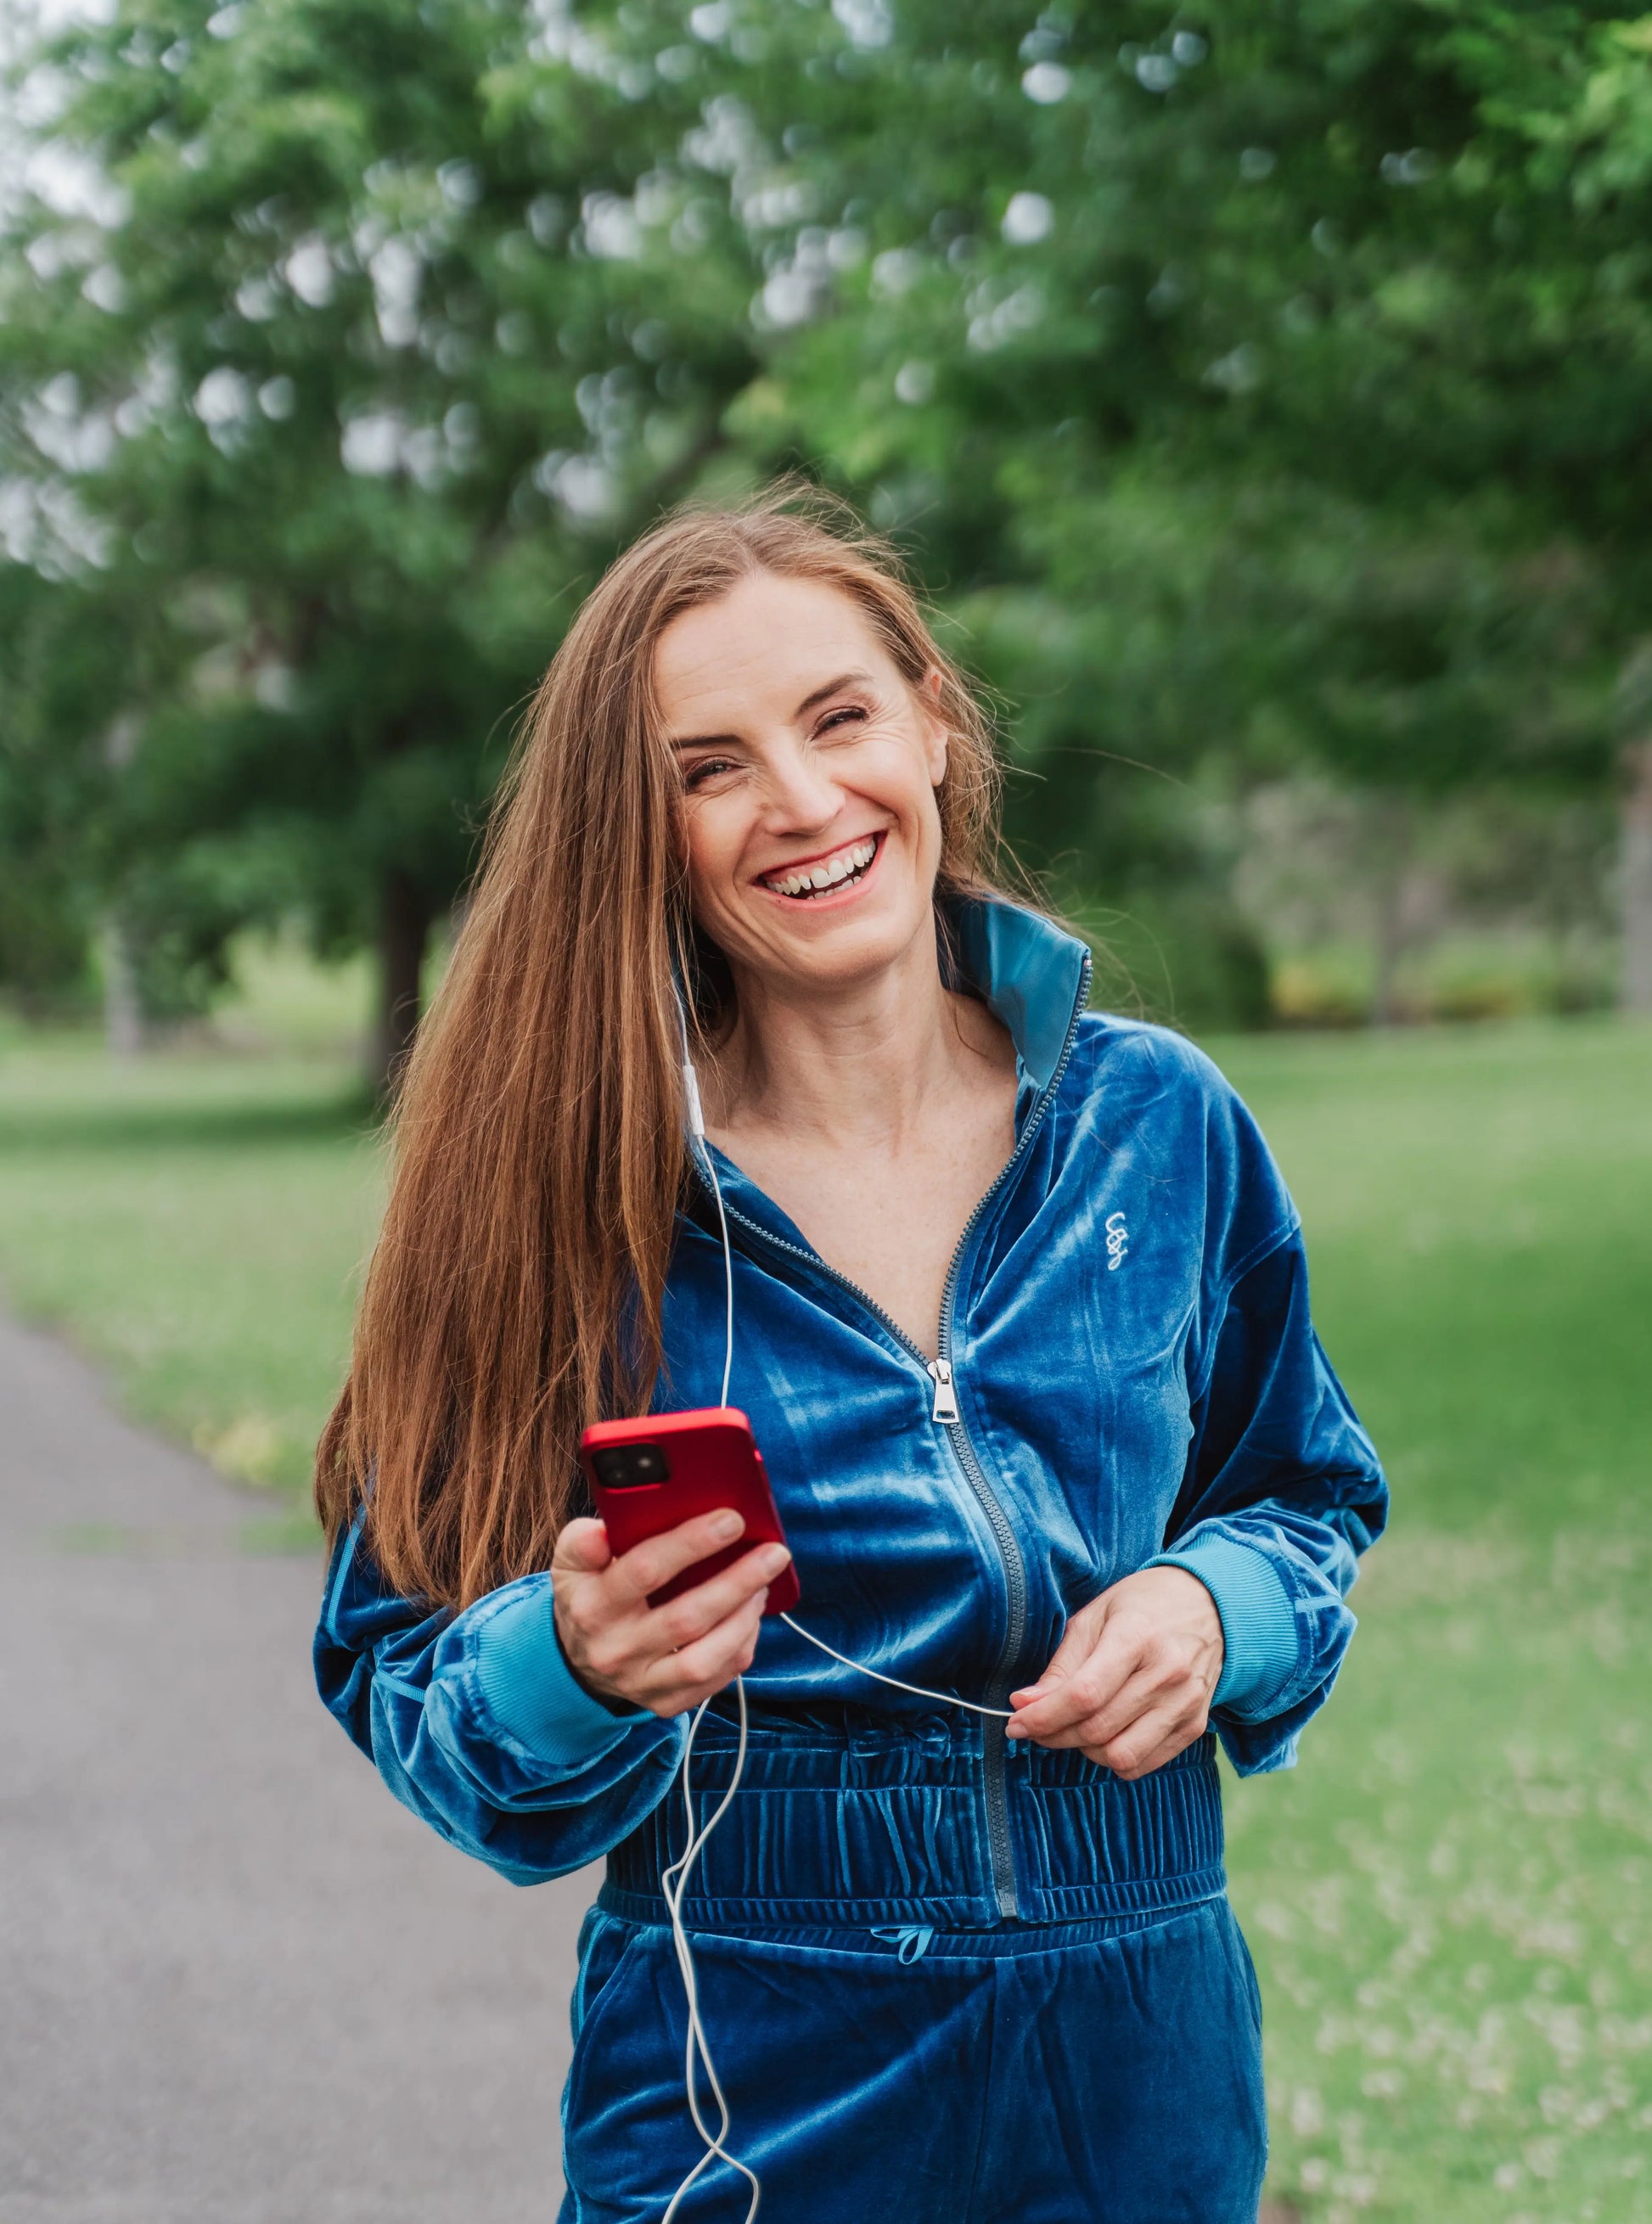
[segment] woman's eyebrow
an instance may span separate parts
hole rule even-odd
[[[848,686],[858,684],[872,684],[872,675],[862,670],[854,669],[839,675],[810,692],[798,705],[794,714],[794,720],[801,718],[821,702]],[[736,745],[739,737],[730,734],[717,734],[674,738],[670,744],[673,749],[680,751],[708,747]]]

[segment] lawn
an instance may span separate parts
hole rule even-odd
[[[1297,1772],[1237,1787],[1230,1803],[1233,1893],[1260,1967],[1266,2004],[1276,2190],[1308,2215],[1516,2224],[1645,2224],[1652,2216],[1652,1625],[1646,1605],[1652,1557],[1652,1034],[1598,1022],[1218,1046],[1225,1066],[1262,1117],[1305,1216],[1321,1335],[1390,1468],[1396,1521],[1354,1595],[1362,1626],[1329,1713],[1307,1733]]]
[[[354,1305],[380,1197],[381,1154],[357,1076],[355,1042],[366,984],[358,974],[318,974],[288,952],[253,948],[244,958],[247,989],[214,1039],[132,1063],[112,1063],[88,1035],[0,1032],[0,1288],[25,1316],[55,1325],[110,1371],[130,1412],[177,1435],[282,1510],[301,1503],[316,1434],[342,1379]]]
[[[1462,2224],[1652,2224],[1652,1643],[1646,1604],[1652,1549],[1652,1033],[1592,1019],[1377,1036],[1255,1039],[1212,1046],[1268,1130],[1307,1220],[1320,1333],[1391,1469],[1396,1520],[1355,1594],[1362,1627],[1330,1711],[1309,1730],[1296,1772],[1230,1788],[1233,1891],[1263,1980],[1277,2200],[1323,2224],[1364,2218]],[[108,1367],[130,1409],[184,1437],[280,1505],[294,1504],[343,1362],[354,1294],[379,1192],[379,1157],[339,1044],[356,989],[341,984],[327,1025],[291,965],[260,959],[227,1047],[200,1046],[120,1071],[78,1038],[0,1037],[0,1280],[22,1310],[59,1324]]]

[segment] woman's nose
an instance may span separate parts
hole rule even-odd
[[[836,816],[842,801],[840,790],[812,752],[789,739],[769,753],[766,769],[770,808],[788,832],[822,826]]]

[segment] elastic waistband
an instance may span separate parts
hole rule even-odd
[[[994,1877],[983,1739],[998,1729],[876,1736],[836,1734],[815,1723],[795,1728],[754,1727],[739,1790],[702,1852],[682,1908],[689,1926],[932,1924],[938,1930],[997,1926],[1004,1917]],[[1174,1911],[1225,1891],[1221,1806],[1212,1738],[1208,1734],[1162,1768],[1130,1783],[1073,1753],[1013,1747],[1001,1772],[1017,1917],[1030,1924]],[[682,1852],[687,1830],[680,1782],[667,1798],[610,1856],[599,1903],[608,1912],[645,1924],[667,1920],[660,1873]],[[697,1740],[692,1768],[696,1807],[705,1821],[731,1782],[734,1746],[720,1722],[703,1749]]]
[[[695,1939],[729,1937],[745,1946],[754,1943],[816,1952],[875,1954],[893,1957],[907,1966],[924,1960],[933,1964],[1017,1958],[1071,1950],[1133,1937],[1226,1903],[1219,1891],[1200,1899],[1171,1908],[1044,1924],[1004,1921],[994,1928],[937,1929],[931,1925],[898,1924],[858,1927],[832,1924],[695,1924],[688,1927]],[[668,1937],[668,1924],[638,1926],[658,1930]]]

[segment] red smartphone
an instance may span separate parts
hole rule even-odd
[[[763,1460],[746,1415],[737,1409],[721,1406],[595,1425],[583,1432],[580,1462],[616,1555],[698,1514],[731,1507],[744,1517],[745,1531],[737,1540],[691,1565],[649,1595],[655,1607],[710,1578],[759,1542],[786,1542]],[[765,1615],[794,1608],[801,1595],[794,1564],[790,1562],[769,1584]]]

